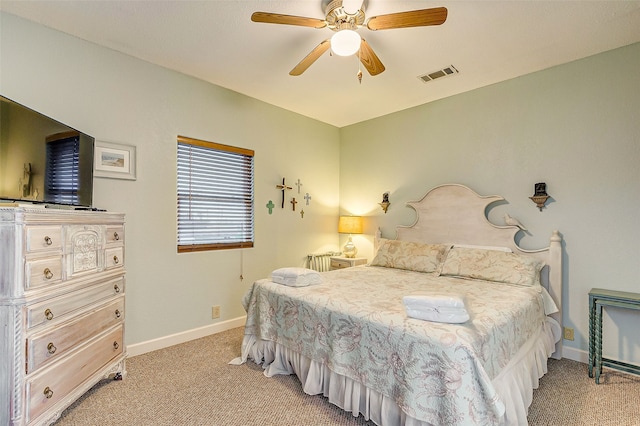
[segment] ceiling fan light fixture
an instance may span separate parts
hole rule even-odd
[[[355,31],[347,29],[337,31],[331,38],[331,49],[334,54],[341,56],[350,56],[356,54],[360,48],[361,40],[360,35]]]

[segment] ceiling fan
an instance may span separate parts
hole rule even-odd
[[[254,12],[250,19],[255,22],[291,25],[309,27],[318,29],[328,28],[336,32],[332,37],[323,41],[317,46],[288,73],[293,76],[299,76],[305,71],[323,54],[331,48],[333,53],[343,56],[349,56],[358,52],[360,61],[372,76],[378,75],[386,69],[369,44],[355,30],[364,27],[373,31],[390,29],[440,25],[446,21],[447,15],[447,9],[442,7],[401,12],[371,17],[365,22],[365,4],[368,0],[322,0],[326,16],[322,19],[265,12]],[[341,50],[344,41],[347,44],[351,43],[350,50]],[[359,70],[358,77],[361,81],[362,74]]]

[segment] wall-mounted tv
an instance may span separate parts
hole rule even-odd
[[[94,138],[0,95],[0,199],[12,201],[64,205],[76,207],[92,207]]]

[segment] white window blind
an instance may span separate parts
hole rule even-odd
[[[254,151],[179,136],[177,152],[177,184],[178,252],[196,251],[233,248],[253,247],[254,233],[254,186],[253,182],[254,164],[253,159]]]
[[[80,144],[79,135],[76,134],[62,139],[52,140],[47,140],[46,147],[45,188],[46,200],[54,202],[68,204],[75,204],[78,202],[79,178],[79,154]]]

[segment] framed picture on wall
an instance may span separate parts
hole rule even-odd
[[[97,177],[136,180],[136,147],[131,145],[118,144],[96,140],[94,150],[94,176]]]

